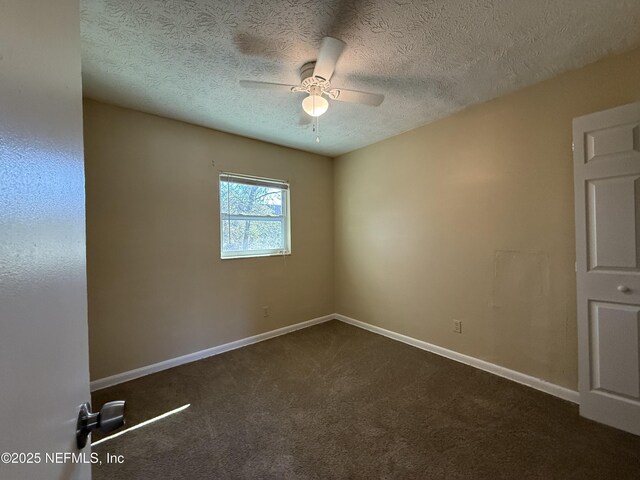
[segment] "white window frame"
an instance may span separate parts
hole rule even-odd
[[[283,180],[226,172],[221,172],[219,176],[218,188],[219,186],[218,197],[220,220],[220,251],[221,259],[231,259],[291,255],[291,215],[290,186],[288,182]],[[221,203],[221,194],[222,182],[240,183],[248,185],[265,186],[282,190],[283,212],[281,216],[261,216],[231,215],[223,213],[223,206]],[[258,220],[273,219],[273,221],[279,221],[283,222],[283,230],[284,248],[257,250],[246,250],[224,251],[224,235],[223,222],[234,220],[253,220]]]

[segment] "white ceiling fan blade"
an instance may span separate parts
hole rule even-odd
[[[363,104],[373,106],[378,106],[384,101],[384,95],[366,92],[338,88],[330,90],[330,95],[334,100],[346,102]]]
[[[313,76],[318,77],[328,81],[332,76],[337,62],[345,46],[345,42],[332,37],[324,37],[322,41],[313,74]]]
[[[276,83],[265,82],[245,80],[240,80],[239,83],[242,87],[249,88],[267,89],[293,92],[297,86],[293,85],[289,85]]]

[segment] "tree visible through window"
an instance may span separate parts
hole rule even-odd
[[[220,213],[221,235],[221,258],[275,255],[290,254],[289,195],[289,184],[283,181],[253,177],[236,174],[222,173],[220,177]]]

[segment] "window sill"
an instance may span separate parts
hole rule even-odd
[[[257,258],[272,257],[276,257],[291,256],[291,252],[277,253],[254,254],[246,255],[224,256],[220,256],[221,260],[229,260],[244,259]]]

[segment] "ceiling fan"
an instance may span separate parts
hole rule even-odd
[[[330,81],[335,69],[338,60],[346,44],[341,40],[331,37],[324,37],[321,44],[317,60],[306,63],[300,68],[301,85],[290,85],[257,81],[243,80],[239,82],[241,86],[249,88],[258,88],[284,91],[296,93],[303,92],[310,94],[302,100],[302,107],[305,112],[312,117],[318,117],[326,112],[329,106],[327,98],[338,101],[356,103],[374,106],[379,106],[384,99],[384,95],[380,94],[337,88],[332,88]]]

